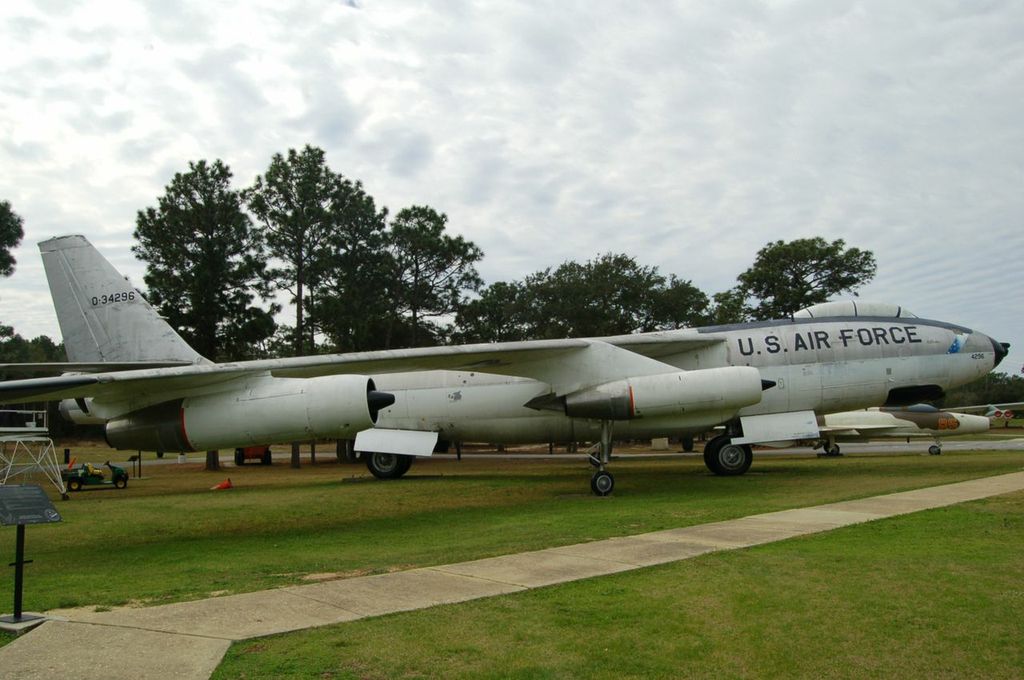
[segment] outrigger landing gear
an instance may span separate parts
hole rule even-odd
[[[705,447],[704,454],[704,463],[714,474],[722,476],[736,476],[744,474],[750,467],[752,463],[752,450],[749,444],[733,444],[729,435],[722,434],[709,441]]]
[[[614,476],[604,468],[610,462],[612,447],[612,421],[606,420],[601,422],[601,439],[597,456],[590,455],[590,463],[598,469],[591,478],[591,488],[594,494],[600,496],[608,496],[614,490]]]
[[[818,457],[839,457],[843,455],[839,445],[834,440],[826,439],[821,444],[822,452],[818,454]]]

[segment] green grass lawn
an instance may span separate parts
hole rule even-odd
[[[869,456],[823,460],[803,457],[757,459],[748,475],[722,479],[708,473],[699,457],[635,460],[626,455],[612,464],[618,482],[614,497],[596,498],[589,493],[589,466],[580,462],[539,456],[534,460],[441,460],[417,462],[407,479],[387,483],[371,480],[363,467],[325,463],[294,470],[281,463],[205,472],[198,463],[145,466],[145,479],[131,480],[126,490],[80,491],[68,501],[55,501],[65,520],[61,524],[29,527],[25,551],[34,562],[26,568],[25,608],[38,611],[60,607],[146,605],[304,583],[310,574],[331,574],[337,578],[447,563],[675,527],[969,479],[1022,469],[1024,454],[1010,452],[881,457]],[[13,561],[14,528],[0,528],[0,562]],[[0,611],[8,611],[13,598],[10,576],[0,581]],[[209,487],[229,476],[236,488],[212,492]]]
[[[926,456],[760,459],[746,476],[726,479],[709,474],[698,457],[616,461],[617,488],[614,497],[596,498],[589,491],[589,465],[567,459],[420,461],[405,479],[394,482],[373,481],[362,466],[320,464],[295,470],[281,464],[204,472],[199,464],[148,466],[144,480],[131,480],[126,490],[86,490],[56,503],[65,520],[61,523],[27,528],[26,555],[35,562],[26,569],[25,607],[34,610],[90,605],[153,604],[302,583],[308,574],[334,573],[340,577],[439,564],[681,526],[967,479],[1022,468],[1024,456],[1016,452]],[[13,560],[14,527],[0,528],[0,562]],[[0,581],[0,607],[12,600],[12,578]],[[230,476],[236,488],[211,492],[210,486]]]
[[[382,617],[240,643],[232,648],[214,678],[578,678],[781,677],[1019,678],[1024,668],[1024,584],[1024,492],[938,510],[928,511],[738,551],[717,553],[677,563],[510,595]]]

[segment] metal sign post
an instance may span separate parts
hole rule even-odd
[[[18,624],[45,618],[40,615],[24,615],[22,606],[23,598],[24,565],[32,562],[24,559],[25,525],[60,522],[62,518],[50,501],[41,487],[34,485],[0,486],[0,525],[17,525],[15,561],[9,565],[15,567],[14,600],[14,616],[0,616],[0,623]]]
[[[11,617],[0,617],[0,618],[6,622],[16,623],[24,620],[22,607],[23,597],[23,577],[24,565],[32,560],[25,562],[24,556],[25,525],[18,524],[16,530],[16,549],[15,562],[8,565],[15,567],[14,606],[14,613]]]

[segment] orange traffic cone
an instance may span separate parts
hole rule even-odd
[[[211,486],[211,490],[220,490],[229,489],[233,487],[231,480],[229,478],[224,481],[212,487]]]

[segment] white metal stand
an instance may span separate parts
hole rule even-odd
[[[52,483],[63,497],[67,492],[59,467],[53,442],[49,437],[39,436],[15,436],[0,436],[0,485],[17,484],[26,483],[31,475],[38,474],[44,477]]]

